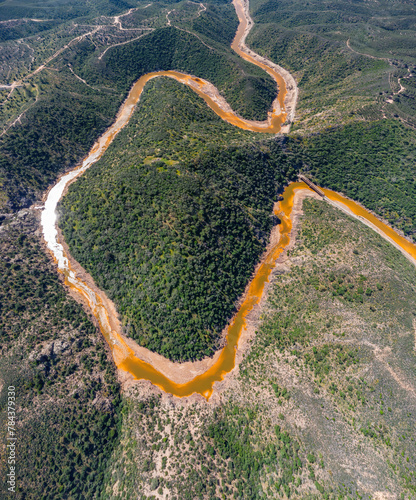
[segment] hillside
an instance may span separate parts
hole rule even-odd
[[[167,6],[159,3],[156,10],[145,11],[148,16],[139,16],[134,12],[121,18],[130,27],[126,28],[104,11],[102,17],[88,17],[89,24],[64,21],[57,27],[46,28],[42,35],[29,35],[23,44],[19,41],[7,41],[0,45],[0,59],[3,63],[4,73],[0,82],[10,86],[0,89],[2,101],[0,120],[4,132],[0,136],[0,176],[1,180],[0,203],[1,210],[6,213],[31,205],[56,178],[61,173],[76,165],[87,153],[97,138],[109,126],[132,84],[141,76],[149,71],[174,69],[209,80],[222,92],[235,111],[250,119],[264,119],[276,94],[276,84],[262,70],[242,60],[229,48],[238,22],[233,7],[226,5],[214,5],[198,16],[195,8],[191,15],[185,8],[183,15],[176,16],[174,25],[167,22]],[[214,29],[198,34],[199,20],[203,16]],[[187,28],[196,25],[195,33]],[[144,9],[144,4],[135,9]]]
[[[373,2],[335,0],[330,2],[293,0],[283,2],[279,0],[255,0],[250,2],[250,9],[256,24],[247,41],[254,50],[289,69],[298,79],[300,95],[296,128],[303,134],[351,122],[380,119],[384,116],[397,118],[415,127],[414,89],[416,58],[413,41],[415,33],[415,11],[411,3],[402,0]]]
[[[293,171],[275,142],[265,148],[240,145],[253,140],[253,135],[234,128],[215,116],[198,97],[178,83],[164,78],[150,84],[131,121],[118,136],[102,158],[81,179],[71,186],[61,205],[60,226],[74,256],[116,304],[127,333],[140,344],[173,360],[190,360],[213,354],[219,345],[221,331],[226,325],[267,242],[274,221],[271,212],[276,195]]]
[[[60,237],[75,260],[71,269],[82,281],[87,271],[116,307],[89,306],[65,281],[43,239],[40,207],[59,176],[77,166],[112,122],[135,80],[149,71],[174,69],[212,82],[229,105],[243,118],[264,121],[276,95],[276,85],[266,72],[237,55],[230,47],[239,22],[230,1],[54,0],[6,0],[0,8],[0,498],[35,499],[291,500],[416,500],[416,268],[399,251],[361,223],[317,198],[296,199],[290,247],[282,253],[258,303],[242,320],[247,328],[236,350],[235,368],[214,385],[212,396],[204,391],[179,399],[151,383],[124,370],[117,353],[135,344],[151,350],[149,378],[168,365],[184,378],[209,373],[224,346],[227,327],[248,294],[250,280],[287,223],[281,212],[272,212],[284,189],[299,173],[362,204],[410,240],[416,240],[416,106],[415,6],[407,0],[284,0],[251,0],[249,7],[255,24],[246,41],[249,47],[292,72],[299,86],[299,98],[290,132],[278,135],[254,133],[235,127],[218,117],[191,88],[164,76],[147,84],[128,122],[97,162],[67,188],[58,206]],[[8,389],[11,385],[16,393],[16,494],[7,491],[8,453]],[[128,339],[120,346],[115,335],[106,343],[97,321],[98,311],[110,316]]]
[[[106,492],[109,498],[131,498],[139,494],[161,498],[330,498],[414,498],[416,493],[414,428],[416,402],[415,351],[416,271],[402,255],[369,229],[322,202],[305,200],[293,247],[274,272],[265,311],[239,371],[219,386],[218,394],[208,406],[204,401],[176,400],[147,386],[132,386],[125,401],[130,410],[123,420],[120,447],[113,453],[111,473],[106,477]]]
[[[1,347],[0,370],[0,465],[0,498],[11,498],[6,481],[8,451],[4,445],[7,441],[7,388],[13,385],[16,396],[17,478],[16,498],[94,498],[100,496],[104,474],[111,454],[118,441],[122,403],[115,368],[108,357],[108,348],[90,316],[67,292],[50,259],[39,243],[38,222],[32,213],[27,211],[13,218],[8,226],[3,225],[0,233],[1,269],[0,312],[0,341]]]

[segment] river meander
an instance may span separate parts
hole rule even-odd
[[[64,192],[65,188],[102,156],[118,132],[128,123],[145,85],[152,78],[163,76],[171,77],[189,86],[203,98],[215,113],[228,122],[238,127],[258,132],[275,133],[279,131],[286,117],[284,109],[286,91],[285,80],[278,72],[273,69],[273,64],[268,65],[249,55],[241,49],[250,26],[251,20],[246,16],[242,0],[234,0],[236,11],[240,20],[240,24],[232,46],[241,56],[264,69],[276,80],[280,90],[267,121],[258,123],[245,120],[235,114],[210,83],[195,77],[172,71],[161,71],[144,75],[135,83],[120,110],[113,125],[99,138],[86,158],[80,166],[60,178],[55,186],[49,191],[41,217],[44,238],[55,259],[59,271],[64,274],[66,285],[87,303],[98,322],[101,330],[110,347],[117,367],[137,379],[147,379],[165,391],[179,397],[189,396],[194,393],[198,393],[209,399],[213,391],[214,383],[220,381],[235,367],[236,351],[241,335],[245,328],[247,316],[263,295],[266,283],[277,260],[289,243],[292,224],[292,210],[295,196],[298,191],[311,189],[303,183],[292,183],[286,189],[276,211],[281,220],[279,240],[267,253],[262,260],[238,310],[228,328],[225,347],[216,355],[205,371],[183,383],[174,382],[175,377],[169,377],[154,363],[144,361],[138,357],[131,345],[131,341],[123,337],[117,315],[113,305],[101,290],[83,276],[84,272],[78,264],[71,266],[69,257],[58,237],[56,207]],[[411,258],[416,259],[416,247],[357,204],[329,190],[324,190],[326,196],[334,203],[373,226]],[[72,267],[77,267],[77,273]]]

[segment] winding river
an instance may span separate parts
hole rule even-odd
[[[212,394],[215,382],[221,381],[235,366],[237,345],[246,326],[247,316],[260,301],[271,272],[278,258],[290,242],[290,234],[292,226],[292,210],[295,197],[301,190],[313,194],[305,183],[292,183],[286,189],[275,211],[281,220],[279,240],[271,247],[263,258],[248,288],[239,309],[228,328],[225,347],[214,356],[202,369],[194,369],[192,363],[178,364],[170,363],[173,372],[163,368],[164,358],[139,347],[132,340],[123,337],[117,314],[112,303],[64,248],[62,236],[58,234],[56,208],[67,186],[85,171],[102,156],[116,135],[129,121],[146,83],[153,78],[167,76],[189,86],[203,98],[215,113],[228,122],[238,127],[256,132],[275,133],[280,131],[283,123],[292,121],[297,97],[296,82],[287,71],[251,52],[245,45],[245,39],[253,24],[248,12],[248,5],[241,0],[233,0],[240,23],[232,47],[241,57],[261,67],[275,79],[279,88],[278,97],[273,104],[273,109],[264,123],[245,120],[235,114],[213,85],[199,78],[173,71],[154,72],[143,76],[133,86],[126,100],[121,107],[114,123],[98,140],[80,166],[60,178],[55,186],[49,191],[41,217],[44,239],[56,262],[59,271],[64,275],[66,285],[90,307],[111,350],[118,369],[129,374],[130,378],[148,380],[165,391],[179,397],[198,393],[209,399]],[[326,199],[351,215],[358,218],[388,239],[416,264],[416,247],[357,204],[329,190],[324,190]],[[138,350],[148,353],[140,358],[137,354]]]

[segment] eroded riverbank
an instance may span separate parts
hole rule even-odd
[[[292,214],[293,206],[306,196],[318,196],[304,184],[293,183],[285,189],[282,201],[277,203],[274,210],[281,220],[281,224],[275,228],[269,247],[255,270],[254,277],[248,285],[237,313],[226,330],[225,346],[212,357],[197,362],[175,363],[138,345],[123,335],[121,325],[114,305],[96,285],[90,275],[71,257],[65,244],[62,247],[63,260],[57,261],[65,277],[65,282],[70,289],[81,297],[91,310],[98,321],[100,328],[110,347],[116,364],[122,373],[121,378],[126,385],[130,385],[133,380],[149,380],[163,390],[179,397],[188,396],[197,392],[209,400],[213,392],[215,382],[219,382],[236,367],[236,358],[237,348],[254,334],[247,320],[249,315],[258,316],[260,303],[265,301],[265,290],[272,270],[290,242],[290,235],[292,228]],[[59,232],[59,240],[63,236]]]
[[[178,397],[190,396],[195,393],[200,394],[207,399],[211,397],[216,382],[221,382],[227,374],[234,370],[242,359],[241,347],[254,335],[256,323],[252,318],[258,318],[266,299],[269,279],[272,271],[276,264],[282,264],[282,257],[289,244],[294,244],[291,235],[292,228],[301,212],[301,203],[306,196],[321,198],[304,183],[291,183],[284,192],[282,201],[277,203],[274,212],[281,220],[281,224],[275,228],[269,247],[255,271],[253,278],[247,287],[238,311],[226,331],[226,345],[212,357],[197,362],[175,363],[136,344],[133,340],[126,338],[123,334],[114,305],[95,284],[92,278],[69,256],[64,272],[66,284],[83,298],[99,322],[100,328],[112,351],[115,362],[120,371],[123,383],[128,387],[136,380],[148,380],[166,392]],[[408,258],[416,265],[416,246],[409,242],[358,204],[332,191],[324,189],[326,200],[373,228],[387,240],[399,247]],[[67,257],[67,248],[62,248]]]

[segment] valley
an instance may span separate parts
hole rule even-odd
[[[15,0],[0,6],[1,113],[0,162],[0,237],[2,281],[0,296],[0,476],[6,479],[7,386],[16,392],[16,498],[305,499],[412,499],[416,493],[414,434],[416,386],[415,158],[416,148],[412,85],[416,64],[411,43],[414,14],[412,6],[401,0],[362,5],[336,0],[332,3],[273,0],[147,3],[130,0],[90,2],[47,0],[22,6]],[[312,191],[299,178],[320,186]]]

